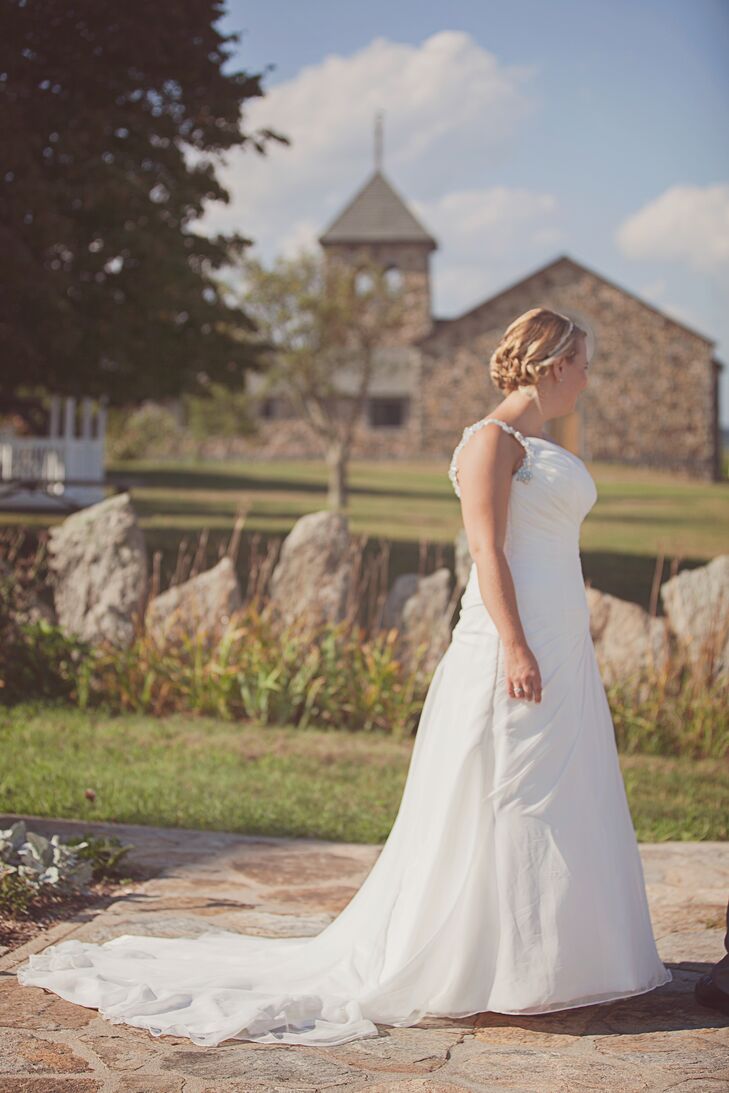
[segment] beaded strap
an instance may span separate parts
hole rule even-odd
[[[454,451],[450,465],[448,475],[458,498],[462,497],[457,479],[457,456],[462,448],[473,433],[487,424],[492,422],[498,425],[504,430],[512,434],[525,447],[525,457],[514,475],[517,480],[526,483],[532,478],[532,464],[533,450],[528,441],[519,430],[497,418],[487,417],[476,422],[464,428],[462,437]]]

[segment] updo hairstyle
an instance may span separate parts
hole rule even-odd
[[[512,322],[506,330],[490,359],[489,367],[491,378],[496,387],[508,393],[522,386],[530,386],[538,383],[557,359],[574,357],[577,350],[577,337],[587,333],[566,316],[543,307],[537,307],[525,312]]]

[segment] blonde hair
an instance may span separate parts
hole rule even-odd
[[[490,359],[489,368],[492,381],[500,389],[507,392],[515,390],[519,387],[534,385],[546,374],[556,360],[566,357],[571,360],[577,350],[577,338],[581,335],[586,336],[586,332],[566,316],[543,307],[537,307],[525,312],[511,323],[500,340]]]

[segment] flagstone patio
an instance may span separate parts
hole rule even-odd
[[[0,958],[0,1093],[254,1093],[348,1091],[378,1093],[454,1093],[458,1091],[540,1093],[679,1091],[683,1093],[718,1093],[729,1088],[729,1017],[696,1004],[692,990],[697,977],[723,955],[724,915],[729,889],[729,842],[641,844],[640,848],[659,953],[674,975],[671,984],[632,999],[525,1018],[488,1013],[460,1020],[427,1019],[411,1029],[381,1026],[381,1037],[324,1049],[230,1041],[209,1049],[175,1037],[155,1038],[143,1030],[108,1023],[93,1010],[70,1004],[39,988],[19,986],[14,970],[31,954],[67,937],[100,942],[122,933],[192,936],[214,928],[286,936],[316,934],[345,906],[376,860],[380,847],[135,826],[54,821],[11,815],[0,816],[1,828],[23,817],[32,830],[69,835],[89,830],[116,835],[135,846],[129,860],[157,875],[121,890],[109,907],[83,912]]]

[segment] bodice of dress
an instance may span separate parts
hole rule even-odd
[[[461,450],[472,434],[489,423],[497,424],[505,431],[513,434],[525,448],[525,457],[514,475],[517,480],[527,482],[532,478],[531,464],[533,460],[533,450],[522,433],[514,427],[499,419],[491,417],[487,417],[465,427],[461,438],[453,453],[448,474],[456,494],[460,498],[461,494],[457,476],[457,458]]]
[[[525,449],[526,455],[512,478],[505,533],[504,550],[510,566],[521,608],[541,614],[551,610],[559,615],[572,610],[582,613],[585,606],[584,582],[579,551],[580,525],[597,499],[597,487],[581,458],[547,438],[525,436],[507,423],[495,418],[485,418],[466,428],[453,456],[449,474],[456,493],[459,497],[456,459],[461,449],[476,429],[492,422],[515,436]],[[466,603],[480,598],[473,568],[466,594]]]
[[[571,527],[573,532],[579,532],[579,526],[596,501],[597,493],[595,483],[582,460],[567,449],[546,438],[526,436],[514,427],[500,419],[488,417],[467,426],[453,453],[448,473],[456,495],[461,497],[458,479],[457,457],[473,433],[488,424],[493,423],[516,437],[525,450],[525,456],[513,476],[513,482],[524,484],[518,490],[512,487],[509,506],[509,515],[517,520],[524,530],[543,538],[564,541]]]

